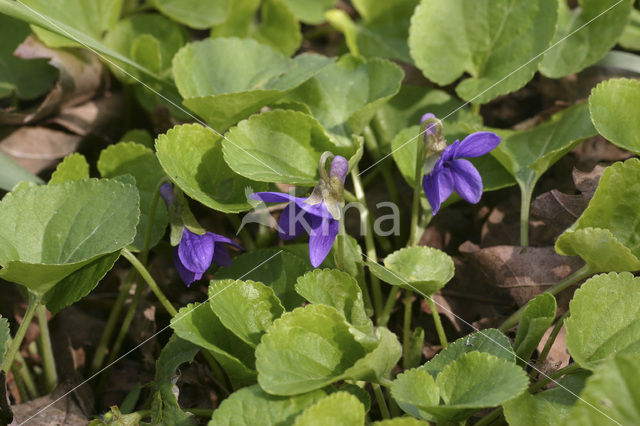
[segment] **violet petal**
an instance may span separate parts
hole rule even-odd
[[[178,253],[178,249],[176,246],[173,250],[173,257],[175,266],[178,273],[181,278],[185,284],[189,287],[193,282],[202,278],[203,273],[196,273],[186,268],[181,261]]]
[[[216,242],[214,245],[214,251],[212,259],[215,264],[225,267],[231,266],[232,261],[231,257],[228,251],[226,246],[221,242]]]
[[[330,168],[330,176],[334,176],[338,177],[342,180],[343,184],[349,169],[349,164],[347,160],[343,157],[337,154],[333,159]]]
[[[305,211],[297,207],[296,203],[290,203],[282,212],[278,221],[278,232],[281,239],[285,240],[289,240],[297,238],[305,232],[305,228],[302,221],[307,221],[307,229],[310,229],[309,217],[309,213],[300,213]]]
[[[488,153],[500,144],[501,138],[494,133],[483,131],[471,134],[464,138],[457,150],[454,158],[470,158],[482,156]]]
[[[425,175],[423,179],[423,189],[431,207],[434,216],[439,210],[442,203],[450,196],[453,191],[453,184],[449,170],[447,168],[437,167],[429,175]]]
[[[215,243],[225,243],[231,245],[237,249],[240,250],[244,250],[244,247],[237,243],[233,240],[227,237],[218,234],[212,233],[211,234],[212,238]],[[215,248],[214,250],[214,256],[215,254]]]
[[[477,203],[480,199],[483,191],[482,179],[479,173],[472,163],[467,160],[462,159],[458,159],[448,163],[448,166],[451,170],[453,176],[454,188],[459,195],[466,201],[473,204]]]
[[[261,201],[271,203],[276,203],[294,201],[297,197],[285,193],[277,192],[256,192],[258,193],[251,194],[250,198],[257,201]]]
[[[183,233],[182,238],[178,246],[178,253],[181,263],[189,270],[196,273],[204,273],[209,267],[211,263],[214,251],[214,243],[213,234],[208,232],[202,236],[189,231],[185,226]]]
[[[339,231],[339,221],[331,218],[329,219],[321,217],[313,216],[311,218],[312,223],[311,224],[312,228],[309,241],[309,255],[311,263],[314,267],[320,266],[330,251],[333,244]]]

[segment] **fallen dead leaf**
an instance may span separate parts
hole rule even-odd
[[[62,387],[58,387],[53,393],[22,404],[16,405],[12,407],[15,422],[21,424],[28,421],[29,426],[66,426],[85,425],[88,423],[88,419],[83,413],[77,404],[72,395],[66,395],[66,390]]]

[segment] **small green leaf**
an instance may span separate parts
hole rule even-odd
[[[325,18],[325,12],[336,4],[337,0],[316,0],[312,1],[304,0],[283,0],[297,17],[300,20],[308,24],[319,24],[323,22]]]
[[[598,61],[612,48],[623,31],[631,10],[633,0],[578,0],[580,8],[570,9],[565,0],[559,0],[559,7],[558,26],[550,49],[545,54],[540,66],[540,70],[546,77],[557,78],[576,73]]]
[[[118,251],[133,241],[139,216],[139,196],[135,187],[112,180],[93,180],[72,181],[50,186],[34,186],[6,195],[0,202],[0,264],[4,267],[0,272],[3,279],[19,283],[38,294],[43,294],[66,277],[100,257]],[[84,283],[89,288],[93,288],[98,279]]]
[[[610,424],[634,425],[640,423],[640,397],[637,384],[640,380],[640,357],[636,349],[635,353],[619,354],[603,363],[595,370],[593,375],[587,380],[586,385],[580,394],[580,398],[568,415],[566,419],[570,419],[573,424],[589,425]]]
[[[440,85],[447,85],[454,82],[466,72],[472,75],[457,86],[456,92],[461,98],[478,103],[486,103],[500,95],[507,94],[524,86],[534,75],[542,58],[542,54],[549,45],[554,35],[557,16],[557,0],[539,0],[524,2],[514,2],[510,0],[422,0],[411,20],[409,35],[410,54],[426,77]]]
[[[235,386],[254,384],[256,379],[255,363],[253,349],[226,328],[208,305],[196,303],[183,307],[171,321],[171,327],[177,336],[210,351],[215,358],[229,376]]]
[[[593,89],[589,101],[591,118],[596,128],[600,134],[617,146],[640,155],[640,121],[638,117],[640,113],[640,81],[627,79],[613,79],[601,83]]]
[[[391,395],[403,411],[415,417],[421,418],[432,419],[429,414],[420,410],[419,406],[438,406],[440,398],[439,392],[434,379],[431,375],[422,369],[411,369],[405,371],[397,376],[391,387]]]
[[[396,418],[373,422],[371,426],[427,426],[430,424],[427,422],[410,417],[396,417]]]
[[[640,279],[627,272],[597,275],[586,281],[576,292],[570,304],[571,315],[565,322],[567,333],[566,341],[569,352],[575,361],[584,368],[593,369],[602,361],[614,354],[629,353],[637,353],[640,348]]]
[[[515,363],[516,357],[511,345],[509,338],[497,329],[485,329],[458,339],[443,350],[420,368],[426,371],[436,378],[443,369],[466,353],[475,351],[489,354],[507,361]]]
[[[583,373],[568,375],[558,381],[558,386],[533,395],[528,392],[524,392],[519,396],[507,402],[503,405],[505,417],[509,424],[524,426],[554,426],[563,424],[563,420],[569,420],[569,413],[574,404],[578,400],[578,396],[583,388],[588,374]]]
[[[368,391],[363,387],[350,383],[345,383],[338,388],[339,392],[340,391],[348,392],[358,398],[360,402],[364,405],[365,409],[365,413],[368,413],[371,408],[371,397]]]
[[[356,239],[346,234],[338,234],[332,250],[334,263],[342,263],[342,270],[347,273],[352,277],[354,277],[363,294],[367,294],[366,282],[364,272],[364,265],[362,261],[362,250]],[[343,255],[342,259],[338,259],[338,250],[336,249],[341,243],[343,246]],[[364,305],[368,313],[371,307]],[[368,303],[366,299],[364,303]]]
[[[367,61],[349,55],[341,57],[336,63],[327,66],[314,77],[289,94],[287,99],[304,103],[309,106],[314,117],[338,140],[351,138],[352,133],[360,134],[378,109],[389,99],[399,91],[404,74],[400,67],[389,61],[378,58],[374,58]],[[350,142],[341,142],[343,146]]]
[[[8,342],[10,337],[10,333],[9,324],[6,318],[0,317],[0,363],[4,360],[5,355],[8,348]]]
[[[231,0],[153,0],[152,3],[159,11],[174,20],[195,29],[206,29],[224,21],[226,19],[229,12]]]
[[[618,43],[624,48],[630,50],[640,51],[640,11],[634,8],[631,10],[630,21],[624,29],[622,34],[618,40]]]
[[[266,248],[243,254],[235,258],[233,264],[229,267],[218,270],[215,276],[215,280],[234,279],[250,280],[261,282],[271,287],[282,304],[287,310],[291,310],[301,305],[304,300],[295,292],[294,285],[297,278],[313,268],[307,259],[303,258],[289,251],[276,248]]]
[[[152,401],[152,406],[151,415],[153,424],[196,425],[197,421],[194,416],[183,411],[179,406],[177,396],[174,392],[174,379],[178,368],[181,364],[192,361],[199,349],[196,345],[187,341],[181,339],[173,335],[167,344],[162,350],[156,363],[155,386],[155,394]]]
[[[133,176],[140,195],[140,203],[141,211],[135,239],[132,246],[139,251],[144,249],[145,238],[150,221],[151,206],[160,182],[165,178],[165,174],[152,150],[142,145],[132,142],[121,142],[103,149],[97,163],[97,167],[102,177],[113,178],[127,174]],[[152,248],[163,238],[168,221],[166,205],[160,199],[156,206],[152,227],[148,250]]]
[[[412,333],[408,352],[407,361],[407,368],[409,369],[417,367],[420,365],[422,359],[425,340],[425,333],[423,327],[416,327]]]
[[[188,35],[185,30],[174,22],[160,15],[154,14],[138,14],[119,21],[116,26],[107,33],[104,39],[104,44],[120,54],[151,70],[158,75],[170,77],[171,73],[172,58],[176,53],[188,40]],[[108,63],[114,75],[122,81],[129,83],[135,83],[137,78],[145,78],[144,74],[134,68],[123,63],[117,62],[118,66]],[[128,76],[119,67],[123,67],[126,73],[132,74],[135,78]]]
[[[264,182],[277,182],[309,186],[313,186],[319,181],[318,162],[323,152],[330,151],[337,155],[342,155],[348,159],[355,154],[355,149],[348,147],[339,147],[331,140],[322,127],[315,119],[302,113],[290,110],[276,110],[255,115],[243,121],[229,131],[226,140],[222,143],[225,160],[236,173],[251,179]]]
[[[375,335],[378,340],[376,347],[356,362],[353,366],[346,370],[345,376],[353,380],[364,380],[374,383],[380,383],[382,378],[386,378],[398,362],[402,355],[402,348],[395,334],[385,327],[378,327],[375,332]],[[360,340],[369,345],[374,342],[372,339]]]
[[[556,315],[557,304],[554,296],[548,293],[542,293],[534,298],[527,304],[519,324],[514,345],[518,359],[523,363],[528,361],[544,334],[551,325]]]
[[[443,287],[454,276],[454,265],[452,259],[442,251],[428,247],[421,246],[401,249],[391,254],[384,259],[385,268],[372,261],[367,261],[370,271],[380,279],[392,285],[399,286],[406,289],[418,292],[425,297],[430,296]]]
[[[320,400],[328,394],[326,390],[318,390],[294,396],[279,396],[271,395],[263,391],[258,384],[237,390],[223,401],[215,411],[208,426],[254,426],[258,418],[262,424],[277,425],[289,425],[293,424],[295,417],[309,406]]]
[[[121,142],[134,142],[146,146],[147,148],[154,149],[154,141],[151,135],[147,130],[143,129],[131,129],[124,134],[120,139]]]
[[[344,34],[348,48],[352,54],[368,58],[375,57],[380,57],[399,60],[408,63],[412,63],[407,41],[409,34],[410,19],[419,0],[398,0],[391,2],[383,2],[376,0],[359,0],[352,3],[363,18],[360,22],[354,23],[345,11],[338,9],[332,10],[326,14],[327,19],[333,26]]]
[[[49,184],[56,184],[68,181],[75,181],[89,178],[89,165],[85,157],[81,154],[77,153],[73,153],[64,158],[62,162],[58,164],[50,179]]]
[[[334,269],[317,269],[306,273],[303,277],[299,277],[295,286],[296,292],[313,304],[322,304],[336,308],[345,318],[349,322],[356,328],[366,334],[373,335],[373,325],[365,311],[362,293],[355,279],[350,275],[344,272]]]
[[[636,232],[640,219],[636,213],[640,208],[640,187],[628,183],[640,181],[640,160],[633,158],[623,162],[616,163],[604,170],[596,191],[587,208],[574,224],[561,235],[556,242],[556,251],[561,254],[570,256],[577,255],[581,256],[592,272],[604,272],[615,271],[619,272],[640,270],[640,233]]]
[[[210,125],[219,131],[225,130],[242,119],[260,110],[263,106],[273,103],[310,78],[322,68],[331,62],[331,59],[319,55],[303,54],[290,59],[269,47],[251,39],[223,38],[216,38],[188,44],[177,53],[173,60],[173,73],[179,92],[184,98],[184,104],[198,114]]]
[[[267,392],[277,395],[292,395],[318,389],[345,378],[354,378],[346,375],[346,371],[367,355],[367,349],[351,334],[349,325],[336,309],[325,305],[308,305],[286,313],[269,328],[256,349],[256,365],[260,386]],[[359,372],[364,371],[366,366],[358,366]]]
[[[2,42],[0,46],[0,99],[13,94],[20,99],[31,100],[45,94],[53,85],[59,74],[55,67],[51,66],[46,59],[37,59],[25,60],[17,57],[13,54],[17,47],[28,37],[31,32],[27,24],[0,13],[0,26],[2,30]]]
[[[159,136],[156,141],[157,157],[168,177],[188,195],[203,204],[213,209],[228,213],[245,211],[252,208],[245,192],[245,188],[251,188],[253,193],[267,189],[267,185],[238,176],[224,161],[222,155],[223,146],[220,137],[210,130],[197,124],[185,124],[173,128],[165,134]]]
[[[293,426],[321,426],[325,425],[348,426],[364,426],[365,422],[365,407],[357,397],[347,392],[339,391],[323,398],[310,407],[306,408],[304,412],[297,417]]]
[[[273,321],[281,316],[285,311],[272,289],[259,282],[234,280],[223,280],[221,281],[212,281],[209,290],[209,302],[213,311],[218,317],[224,326],[249,345],[254,347],[259,343],[262,336]]]

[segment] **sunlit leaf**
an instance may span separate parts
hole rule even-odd
[[[330,425],[359,426],[365,424],[365,406],[359,401],[357,397],[347,392],[340,391],[331,394],[323,398],[308,408],[296,418],[294,426],[315,426]]]

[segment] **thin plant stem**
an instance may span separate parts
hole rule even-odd
[[[533,393],[539,390],[549,383],[565,375],[573,373],[579,370],[580,366],[576,363],[572,363],[563,368],[552,373],[541,379],[529,387],[529,392]]]
[[[198,408],[190,408],[186,409],[186,411],[191,413],[198,417],[209,418],[211,418],[213,414],[214,409]]]
[[[422,191],[422,185],[421,185],[424,173],[424,167],[425,147],[421,137],[419,137],[417,144],[417,152],[414,178],[413,193],[411,217],[409,235],[407,246],[416,246],[420,237],[417,232],[419,219],[420,205],[420,199]]]
[[[26,362],[18,350],[15,355],[13,364],[12,369],[14,376],[20,376],[23,383],[30,398],[35,398],[40,395],[37,387],[30,370]],[[11,338],[9,342],[9,346],[11,343]]]
[[[389,407],[391,414],[392,418],[398,417],[402,416],[402,412],[395,400],[392,397],[390,388],[386,388],[383,390],[386,395],[389,402]]]
[[[177,310],[173,306],[161,290],[156,282],[142,263],[127,249],[123,248],[121,252],[122,254],[132,265],[149,286],[165,309],[171,316],[175,316],[177,314]]]
[[[503,411],[502,407],[498,407],[483,417],[477,422],[473,425],[476,426],[485,426],[489,425],[498,419],[502,415]]]
[[[529,244],[529,226],[530,206],[532,194],[532,188],[525,188],[521,185],[521,197],[520,220],[520,245],[523,247],[527,247]]]
[[[395,304],[398,294],[401,288],[397,286],[392,286],[392,287],[389,293],[385,304],[382,312],[379,318],[378,325],[381,326],[386,326],[390,318],[391,311]]]
[[[411,319],[412,315],[413,295],[413,291],[409,290],[405,290],[404,312],[403,331],[403,366],[406,370],[408,368],[410,348],[411,344]]]
[[[443,349],[448,347],[448,342],[437,308],[434,300],[432,296],[427,298],[435,325],[436,330],[441,344],[442,348]]]
[[[472,114],[476,115],[480,115],[481,105],[482,104],[476,103],[472,103],[470,106],[470,110]]]
[[[361,180],[359,176],[359,170],[357,165],[352,168],[351,176],[354,184],[355,197],[357,201],[366,207],[360,211],[360,219],[366,226],[366,231],[364,236],[365,242],[365,247],[367,258],[371,259],[378,260],[377,253],[373,236],[373,228],[366,202],[364,191]],[[370,273],[370,278],[373,300],[373,304],[376,316],[377,323],[383,308],[382,301],[382,292],[379,279],[374,275]]]
[[[539,373],[540,367],[543,365],[549,353],[551,348],[557,337],[564,323],[564,321],[571,311],[567,310],[558,320],[555,325],[545,343],[545,345],[536,363],[536,367],[538,367],[536,371],[536,377]]]
[[[373,391],[375,396],[383,418],[386,419],[390,419],[390,413],[383,393],[379,384],[372,384]]]
[[[37,318],[40,330],[38,341],[44,371],[45,393],[51,392],[56,386],[58,382],[58,378],[48,324],[47,317],[47,310],[45,305],[40,304],[37,309]]]
[[[587,265],[585,265],[564,279],[557,283],[544,292],[554,295],[575,284],[581,281],[594,273]],[[500,331],[505,332],[515,326],[519,321],[527,305],[524,305],[516,312],[509,317],[499,328]]]
[[[37,296],[33,293],[29,293],[29,305],[21,323],[5,355],[4,359],[0,365],[0,370],[8,373],[13,363],[13,361],[20,347],[26,333],[28,327],[41,301],[41,296]]]
[[[344,246],[346,238],[345,222],[345,218],[341,217],[338,222],[339,226],[339,238],[336,239],[337,245],[336,250],[337,256],[337,265],[338,269],[345,271],[344,250]],[[342,201],[339,205],[343,217],[344,215],[344,204]]]

